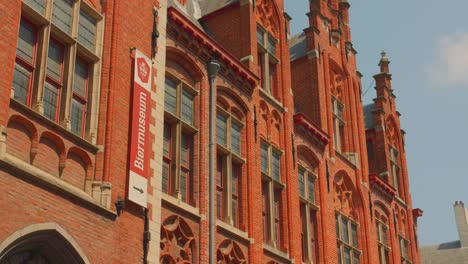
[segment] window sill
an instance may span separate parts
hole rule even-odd
[[[401,198],[398,196],[398,193],[395,197],[395,200],[401,205],[406,208],[408,207],[407,203]]]
[[[59,178],[41,170],[38,168],[11,155],[7,153],[0,153],[0,164],[5,166],[6,170],[11,170],[16,177],[21,178],[24,176],[30,179],[27,179],[34,183],[41,182],[53,191],[61,194],[64,199],[68,199],[74,202],[82,203],[86,207],[110,219],[114,220],[117,216],[116,212],[108,209],[101,205],[98,201],[94,199],[87,193],[80,189],[65,182]],[[19,171],[24,173],[14,173]]]
[[[286,112],[287,110],[282,104],[281,102],[280,102],[269,93],[265,90],[262,88],[260,88],[259,91],[260,91],[260,95],[271,104],[278,110],[282,113]]]
[[[161,197],[163,202],[164,202],[171,207],[182,210],[184,212],[198,219],[202,218],[201,217],[200,214],[199,209],[188,204],[187,204],[180,200],[176,198],[165,193],[161,192]]]
[[[300,200],[304,203],[310,206],[310,208],[317,211],[320,210],[320,207],[313,202],[301,196],[300,195]]]
[[[263,246],[264,252],[268,255],[272,256],[273,258],[281,260],[286,262],[280,262],[283,263],[292,263],[288,253],[282,251],[270,245],[264,243]]]
[[[344,152],[340,152],[336,150],[335,151],[336,156],[338,156],[338,157],[352,168],[355,170],[357,169],[357,166],[350,161],[345,155]]]
[[[224,231],[235,237],[244,241],[245,242],[251,242],[252,240],[248,237],[248,233],[241,230],[229,224],[224,222],[221,220],[217,219],[216,222],[217,227],[223,231]]]
[[[47,128],[59,133],[59,135],[69,140],[78,146],[84,149],[93,153],[97,153],[99,149],[97,146],[70,131],[56,123],[48,119],[42,115],[12,98],[11,97],[10,103],[12,108],[16,109],[20,113],[24,114],[24,117],[28,119],[33,119],[33,121],[37,122],[41,125]]]

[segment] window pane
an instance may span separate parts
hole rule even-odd
[[[175,115],[176,115],[176,105],[177,101],[176,96],[176,87],[177,87],[176,83],[169,79],[165,79],[165,111],[166,111]]]
[[[234,196],[238,196],[239,194],[239,180],[241,172],[241,168],[238,166],[234,164],[232,164],[231,181],[231,187],[232,195]]]
[[[272,53],[270,54],[276,55],[276,42],[273,38],[269,37],[268,40],[268,52]]]
[[[72,132],[77,133],[75,134],[81,135],[83,121],[84,119],[84,105],[79,102],[75,99],[72,99],[71,118],[71,128]]]
[[[305,184],[304,182],[305,172],[304,170],[300,168],[298,173],[299,187],[300,196],[305,197]]]
[[[190,159],[189,154],[190,156],[190,140],[187,135],[182,135],[181,142],[180,154],[180,158],[181,166],[183,166],[187,168],[188,170],[190,160],[188,159]]]
[[[358,247],[358,243],[357,230],[357,225],[355,224],[351,224],[351,230],[352,240],[352,244],[354,247]]]
[[[216,191],[217,189],[216,196],[217,216],[218,218],[222,219],[224,215],[223,204],[224,206],[224,198],[223,200],[224,194],[224,164],[224,157],[218,154],[217,159],[217,164],[216,185]]]
[[[180,172],[180,188],[179,188],[182,200],[182,201],[187,203],[188,198],[187,191],[187,186],[188,174],[186,171],[182,170]]]
[[[170,164],[166,162],[163,162],[162,173],[162,190],[164,193],[168,193],[169,189],[168,191],[170,176],[169,174],[170,170]]]
[[[386,228],[382,226],[381,237],[381,242],[385,245],[389,244],[387,242],[387,232]]]
[[[224,164],[223,159],[224,161],[223,156],[220,156],[220,154],[217,158],[217,170],[216,181],[216,185],[219,187],[224,187],[223,180]]]
[[[268,185],[266,182],[262,182],[262,220],[263,240],[266,242],[269,236],[268,234],[269,232],[269,223],[268,204]]]
[[[275,234],[275,239],[277,247],[280,247],[281,241],[281,192],[279,191],[275,191],[274,196],[274,213],[275,217],[274,221],[275,225],[274,236]]]
[[[35,10],[39,13],[43,15],[45,14],[45,0],[24,0],[25,4],[26,3]]]
[[[218,144],[225,146],[226,146],[227,142],[226,134],[227,130],[226,125],[227,127],[227,121],[226,117],[221,114],[217,114],[217,121],[216,125],[217,129],[217,140]]]
[[[63,59],[63,47],[55,41],[51,39],[49,43],[48,57],[47,62],[47,75],[57,81],[61,82],[61,75]]]
[[[27,104],[27,101],[29,86],[31,76],[31,72],[30,72],[17,63],[15,64],[14,77],[13,83],[14,95],[14,99],[15,99],[24,104]]]
[[[84,46],[90,50],[93,51],[95,50],[96,32],[96,28],[97,20],[92,17],[82,10],[80,10],[79,26],[78,31],[78,41]]]
[[[341,238],[345,243],[349,243],[349,237],[348,224],[348,220],[343,217],[341,220]]]
[[[259,28],[257,28],[257,40],[260,45],[264,46],[265,40],[264,42],[265,38],[265,34],[263,30]]]
[[[51,120],[55,121],[56,113],[57,109],[58,93],[58,89],[47,82],[46,81],[45,86],[43,98],[44,110],[44,116]]]
[[[163,156],[167,158],[171,158],[170,155],[171,137],[171,128],[169,124],[165,123],[164,122],[163,143]]]
[[[268,145],[267,145],[264,143],[262,143],[261,146],[261,170],[263,174],[269,175],[268,162]]]
[[[315,187],[314,178],[310,176],[308,178],[308,201],[315,203]]]
[[[73,3],[72,0],[54,0],[53,2],[52,23],[54,24],[60,29],[65,32],[69,34],[71,33],[72,15],[72,7]]]
[[[34,62],[33,61],[34,53],[34,47],[36,39],[36,32],[34,27],[30,24],[24,20],[22,19],[20,23],[19,36],[17,45],[17,56],[21,57],[21,58],[30,63]]]
[[[84,98],[86,98],[86,92],[88,76],[88,66],[87,62],[86,62],[81,59],[77,57],[75,67],[75,72],[73,82],[73,92]]]
[[[241,153],[241,127],[238,125],[234,123],[232,123],[231,128],[231,149],[235,154],[240,155]]]
[[[273,178],[279,182],[280,180],[281,182],[280,173],[280,161],[281,155],[279,152],[273,151],[272,154],[272,174]]]
[[[337,247],[338,255],[338,264],[341,264],[342,262],[342,254],[340,245],[338,243]]]
[[[354,252],[353,255],[353,264],[359,264],[360,262],[360,254],[358,252]],[[386,263],[391,263],[389,262],[388,262]]]
[[[340,234],[339,223],[339,216],[337,215],[335,216],[335,220],[336,236],[337,238],[341,238]]]
[[[351,264],[351,250],[349,248],[345,247],[344,250],[344,264]]]
[[[183,89],[182,96],[182,117],[181,115],[182,120],[192,125],[193,123],[193,109],[194,105],[193,100],[193,95],[184,90]]]

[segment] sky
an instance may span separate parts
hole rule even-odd
[[[412,198],[414,208],[421,208],[425,213],[418,223],[420,246],[429,245],[458,240],[453,210],[454,201],[463,201],[468,208],[468,114],[468,67],[468,21],[466,11],[468,7],[468,0],[447,0],[443,1],[429,0],[348,0],[351,5],[350,14],[350,23],[353,46],[357,51],[358,70],[364,75],[362,82],[363,91],[371,87],[363,97],[364,103],[369,103],[376,96],[372,76],[379,71],[378,65],[381,50],[385,50],[391,62],[392,86],[397,97],[397,107],[401,115],[401,126],[406,132],[406,151]],[[310,0],[284,0],[286,11],[293,19],[291,23],[291,35],[298,33],[309,26],[306,14]]]

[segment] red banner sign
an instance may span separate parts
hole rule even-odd
[[[132,111],[131,128],[130,153],[130,161],[128,199],[146,208],[147,206],[147,188],[149,175],[150,145],[149,129],[151,112],[151,87],[152,73],[151,60],[136,49],[135,55]]]

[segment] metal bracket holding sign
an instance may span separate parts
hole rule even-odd
[[[135,51],[134,71],[133,94],[131,124],[130,155],[129,162],[128,200],[141,206],[147,209],[147,201],[148,197],[147,193],[149,173],[150,147],[150,135],[149,130],[151,111],[151,87],[152,73],[151,60],[139,51]]]

